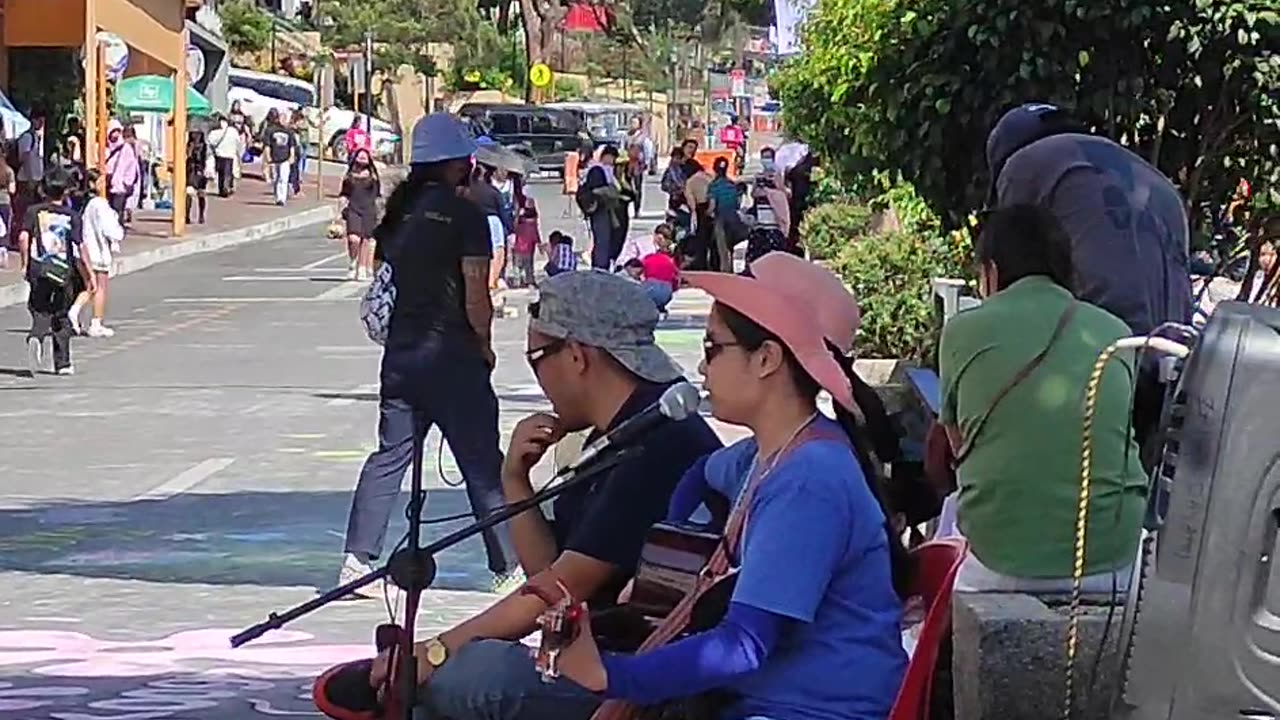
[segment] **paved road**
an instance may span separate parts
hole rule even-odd
[[[372,627],[388,615],[382,602],[339,602],[239,651],[228,650],[227,636],[275,611],[309,599],[335,581],[349,495],[361,463],[375,441],[378,349],[364,339],[355,311],[361,285],[344,281],[341,246],[324,240],[319,226],[272,241],[175,261],[117,280],[109,313],[119,334],[111,340],[76,340],[74,377],[20,378],[27,316],[22,308],[0,310],[0,662],[0,718],[20,720],[147,720],[174,717],[212,719],[310,713],[309,681],[322,667],[366,654]],[[493,600],[478,539],[441,554],[437,586],[425,596],[422,634],[437,632]],[[499,365],[495,374],[503,431],[546,402],[523,361],[524,319],[506,317],[495,326]],[[681,296],[659,339],[691,370],[696,366],[705,300]],[[428,471],[429,516],[466,511],[464,492],[446,484],[459,476],[446,449]],[[432,538],[458,525],[432,526]]]

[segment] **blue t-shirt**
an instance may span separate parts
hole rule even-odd
[[[901,643],[901,603],[893,587],[885,518],[848,444],[818,437],[790,451],[759,485],[750,506],[741,553],[741,569],[732,601],[791,618],[776,646],[758,671],[742,677],[731,688],[741,696],[727,717],[740,718],[754,715],[791,720],[848,720],[887,717],[905,674],[907,659]],[[714,453],[706,464],[706,482],[720,494],[736,499],[757,448],[754,439],[746,439]],[[834,434],[843,432],[834,422],[820,418]]]

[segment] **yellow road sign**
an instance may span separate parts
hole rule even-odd
[[[539,88],[543,88],[551,85],[553,78],[553,73],[549,66],[543,63],[536,63],[530,67],[529,76],[530,81],[533,86]]]

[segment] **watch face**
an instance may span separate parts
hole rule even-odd
[[[436,667],[442,664],[446,661],[448,652],[446,646],[438,641],[434,641],[427,646],[427,661],[431,666]]]

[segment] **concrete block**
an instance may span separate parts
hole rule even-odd
[[[1062,717],[1065,705],[1066,651],[1068,609],[1062,597],[1042,598],[1021,594],[956,593],[953,608],[953,689],[956,720],[1049,720]],[[1117,657],[1124,598],[1117,599],[1100,662],[1098,652],[1108,620],[1108,607],[1092,597],[1082,612],[1075,678],[1076,695],[1074,720],[1105,720],[1110,717],[1106,710],[1119,679]],[[1091,686],[1090,679],[1097,661],[1097,671]]]

